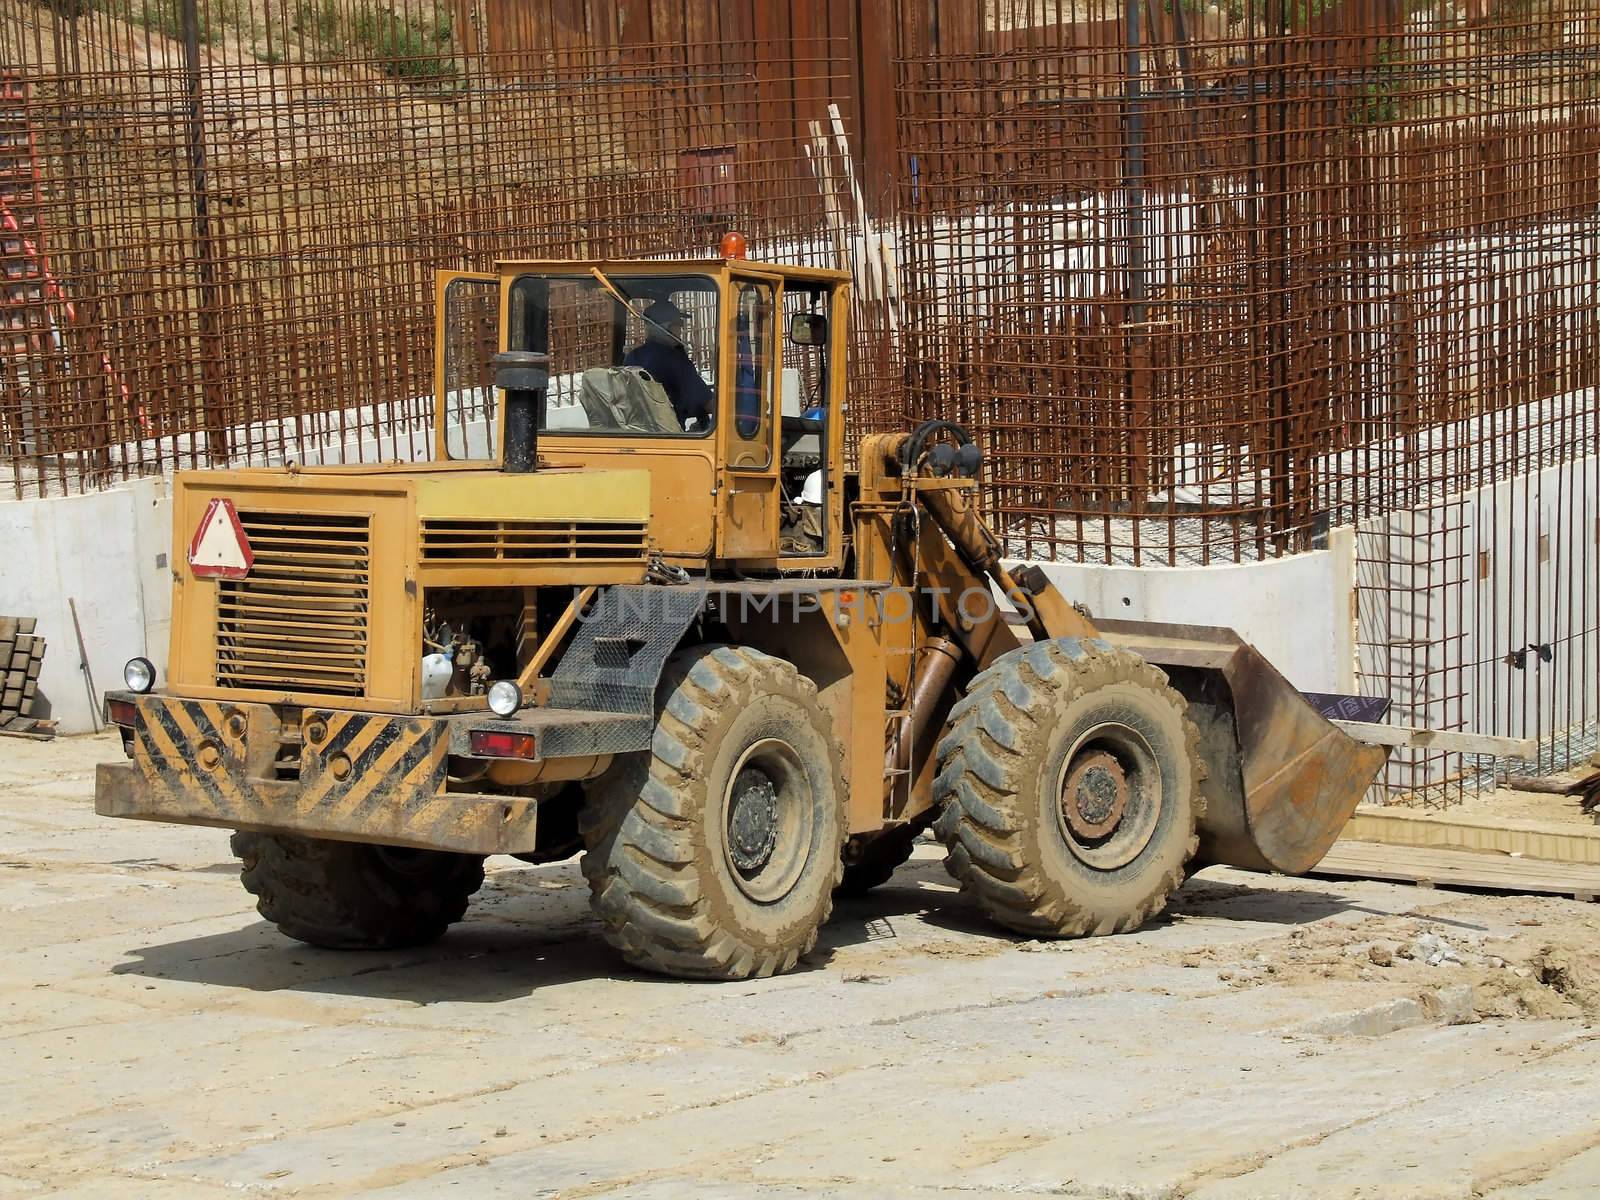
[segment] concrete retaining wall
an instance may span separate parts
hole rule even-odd
[[[1301,690],[1346,693],[1355,692],[1354,607],[1354,531],[1346,526],[1331,531],[1328,549],[1262,562],[1201,567],[1147,568],[1041,562],[1043,570],[1070,600],[1086,605],[1092,615],[1125,620],[1143,620],[1229,627],[1264,654],[1289,681]]]
[[[1362,522],[1357,540],[1360,668],[1370,690],[1393,696],[1395,722],[1549,741],[1538,767],[1555,772],[1588,755],[1600,706],[1600,551],[1600,456],[1591,455],[1437,500],[1426,508],[1393,512]],[[1463,768],[1457,756],[1435,751],[1400,750],[1391,763],[1419,768],[1405,777],[1417,788],[1446,781]]]
[[[96,695],[121,686],[122,668],[128,658],[143,654],[165,673],[170,625],[171,577],[168,559],[172,537],[169,485],[165,478],[146,478],[98,494],[0,503],[0,614],[37,617],[37,633],[48,640],[34,714],[54,716],[62,733],[86,732],[94,728],[99,714],[91,707],[71,612],[75,604]]]
[[[91,707],[77,647],[69,601],[75,600],[96,695],[122,686],[122,667],[128,658],[141,654],[155,663],[164,681],[168,657],[172,581],[168,562],[173,540],[169,477],[147,477],[87,495],[0,502],[0,615],[33,616],[48,644],[34,714],[54,717],[63,733],[92,732],[100,714]],[[432,427],[418,424],[381,439],[365,434],[313,443],[296,460],[307,465],[428,459],[432,450]],[[459,454],[486,455],[488,434],[481,419],[451,429],[452,444]],[[370,424],[367,411],[352,414],[345,427],[358,430]],[[235,430],[237,444],[246,444],[243,430]],[[270,455],[263,461],[278,466],[281,460]]]
[[[0,503],[0,614],[36,617],[48,644],[40,688],[41,700],[66,733],[90,731],[94,720],[79,660],[69,601],[76,601],[96,693],[121,686],[122,663],[137,653],[150,658],[165,676],[170,626],[172,521],[168,480],[152,477],[86,496]],[[1352,530],[1333,530],[1329,549],[1255,564],[1186,568],[1143,568],[1041,564],[1069,597],[1108,617],[1229,626],[1258,647],[1297,687],[1309,690],[1354,692],[1352,593],[1354,542]]]

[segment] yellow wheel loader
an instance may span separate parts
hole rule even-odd
[[[982,456],[964,431],[947,421],[863,439],[848,467],[844,435],[847,274],[726,258],[665,262],[502,262],[494,273],[439,278],[434,453],[431,462],[190,472],[175,479],[173,647],[165,675],[138,659],[104,705],[130,760],[100,768],[96,805],[103,815],[228,827],[261,913],[291,937],[329,947],[421,944],[461,917],[491,854],[545,863],[579,853],[603,934],[633,965],[678,976],[737,978],[787,971],[812,947],[837,893],[881,884],[932,827],[965,891],[999,925],[1035,937],[1075,937],[1133,929],[1159,912],[1188,873],[1209,862],[1294,874],[1317,863],[1385,759],[1324,720],[1255,652],[1228,630],[1091,621],[1034,566],[1011,570],[975,503]]]

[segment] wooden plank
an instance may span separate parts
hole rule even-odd
[[[1521,791],[1557,795],[1573,795],[1600,787],[1600,765],[1589,765],[1560,774],[1544,777],[1526,777],[1514,776],[1506,779],[1505,786]]]
[[[1332,721],[1355,740],[1370,744],[1527,759],[1534,759],[1537,755],[1537,741],[1532,738],[1515,738],[1461,731],[1433,730],[1404,726],[1342,721]]]
[[[683,7],[682,20],[685,62],[695,83],[685,95],[687,134],[684,148],[701,149],[723,144],[726,140],[720,131],[724,116],[723,104],[727,87],[725,81],[708,82],[708,77],[717,74],[720,66],[720,46],[713,31],[713,0],[686,0]]]
[[[894,64],[899,52],[890,0],[858,0],[852,71],[859,134],[858,143],[862,164],[861,177],[870,215],[885,219],[894,213],[898,150],[894,88],[896,73]]]
[[[490,47],[486,33],[494,17],[494,0],[455,0],[452,30],[458,52],[462,57],[481,61]]]
[[[779,120],[775,113],[793,104],[792,84],[784,70],[778,65],[790,44],[787,24],[781,6],[759,2],[752,12],[752,55],[755,80],[754,90],[767,101],[756,106],[755,145],[752,150],[755,169],[746,176],[753,187],[769,197],[775,189],[774,171],[770,160],[774,153],[773,147],[785,139],[796,136],[790,122]],[[767,211],[752,203],[750,211],[759,217],[766,217]]]
[[[1353,815],[1341,836],[1349,840],[1417,848],[1457,849],[1469,851],[1520,855],[1527,858],[1561,863],[1600,866],[1600,828],[1554,826],[1550,823],[1485,816],[1457,816],[1362,807]]]
[[[20,737],[36,740],[52,740],[56,734],[56,722],[48,719],[25,718],[18,717],[5,721],[0,721],[0,735]]]
[[[1554,863],[1466,851],[1390,846],[1341,839],[1309,874],[1321,877],[1370,879],[1413,883],[1421,886],[1456,887],[1520,893],[1559,895],[1592,902],[1600,892],[1600,867]]]
[[[807,157],[815,173],[822,197],[825,219],[831,236],[836,262],[829,264],[841,269],[850,270],[851,266],[847,234],[832,165],[831,142],[825,134],[820,121],[811,121],[810,126],[811,141],[805,148]]]

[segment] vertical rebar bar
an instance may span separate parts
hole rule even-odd
[[[213,238],[205,143],[204,85],[200,52],[200,21],[197,0],[180,0],[180,19],[186,91],[185,132],[199,301],[197,312],[201,377],[201,407],[205,423],[208,455],[212,465],[227,465],[232,455],[227,406],[223,386],[222,302],[217,283],[219,250]]]

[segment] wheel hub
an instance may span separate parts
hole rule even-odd
[[[1081,839],[1092,840],[1104,838],[1116,829],[1126,809],[1129,796],[1128,777],[1122,765],[1110,752],[1096,750],[1082,755],[1071,765],[1062,790],[1061,802],[1063,817],[1074,834]]]
[[[728,850],[730,859],[738,870],[748,875],[761,871],[771,859],[777,841],[778,825],[778,800],[776,788],[766,772],[757,767],[749,766],[742,769],[735,778],[728,820]]]

